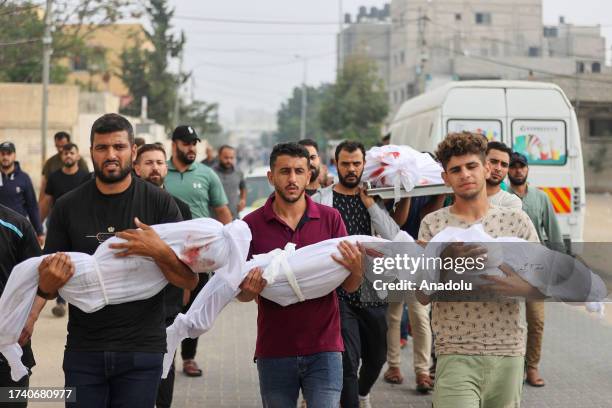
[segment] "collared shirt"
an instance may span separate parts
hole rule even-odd
[[[210,168],[200,163],[196,162],[192,163],[186,171],[182,172],[178,171],[172,162],[172,158],[167,162],[168,168],[168,174],[164,183],[166,189],[170,194],[179,198],[189,205],[193,218],[197,218],[210,217],[210,207],[220,207],[228,204],[228,200],[220,180],[216,173]]]
[[[280,357],[303,356],[323,352],[338,352],[344,349],[340,328],[340,319],[337,295],[334,290],[329,295],[283,307],[260,296],[258,307],[256,357]],[[317,243],[324,240],[346,236],[347,232],[341,217],[337,210],[314,202],[306,195],[307,207],[305,214],[294,231],[273,211],[274,194],[266,202],[264,206],[246,216],[244,220],[250,227],[252,238],[249,256],[269,252],[277,248],[284,248],[287,243],[295,243],[297,248]]]
[[[44,165],[42,171],[42,175],[48,178],[54,172],[61,169],[63,165],[60,154],[57,153],[47,160]],[[89,168],[86,161],[81,157],[78,162],[79,170],[89,173]]]
[[[532,221],[536,229],[540,241],[558,248],[563,249],[563,239],[553,207],[547,194],[535,187],[531,188],[527,185],[527,191],[525,196],[521,198],[514,190],[509,190],[522,200],[522,208],[528,215]]]

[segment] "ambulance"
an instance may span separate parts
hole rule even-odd
[[[563,91],[555,84],[530,81],[516,81],[490,80],[486,81],[460,81],[452,82],[406,101],[401,107],[390,125],[392,144],[408,145],[420,151],[434,152],[439,142],[450,132],[468,131],[482,133],[489,140],[502,141],[515,151],[522,153],[528,158],[530,168],[528,182],[546,193],[553,204],[565,241],[581,242],[583,238],[584,221],[586,202],[584,173],[580,134],[575,111]]]

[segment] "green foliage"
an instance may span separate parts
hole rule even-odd
[[[332,87],[328,98],[324,101],[320,115],[322,129],[327,132],[331,139],[347,139],[358,140],[367,145],[373,145],[379,140],[382,124],[389,111],[388,98],[381,79],[378,77],[375,63],[368,58],[359,56],[347,59],[336,83]]]
[[[273,138],[275,143],[292,141],[296,141],[300,140],[301,118],[302,94],[302,87],[294,88],[292,96],[287,101],[283,103],[277,115],[277,119],[278,129]],[[315,140],[323,146],[325,139],[325,134],[321,128],[320,117],[323,102],[330,92],[330,85],[325,84],[318,87],[307,87],[306,133],[306,137]]]
[[[211,144],[218,146],[223,143],[222,129],[218,121],[218,104],[214,103],[208,103],[196,100],[190,104],[181,108],[180,116],[182,123],[186,123],[194,127],[199,135],[206,137]]]

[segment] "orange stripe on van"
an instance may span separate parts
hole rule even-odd
[[[551,201],[556,214],[566,214],[571,213],[571,192],[570,188],[560,187],[540,187],[540,189],[546,193]]]

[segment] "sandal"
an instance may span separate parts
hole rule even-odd
[[[191,359],[189,360],[185,360],[183,363],[183,373],[190,377],[198,377],[202,376],[202,371],[198,366],[195,360]]]
[[[385,372],[383,377],[385,382],[392,384],[398,384],[398,385],[403,383],[404,379],[399,368],[400,367],[389,367],[387,371]]]
[[[526,372],[526,376],[525,380],[528,385],[535,387],[542,387],[546,385],[544,380],[540,377],[538,369],[536,368],[529,367]]]
[[[434,385],[432,380],[430,377],[429,373],[421,373],[416,375],[416,390],[420,393],[425,394],[432,390]]]

